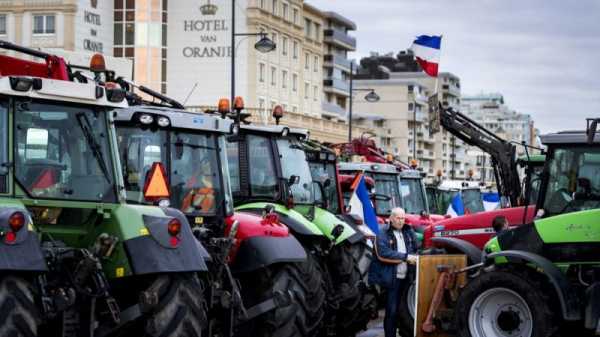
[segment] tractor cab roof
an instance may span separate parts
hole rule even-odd
[[[260,125],[250,124],[248,125],[241,125],[240,131],[244,131],[250,133],[262,133],[277,134],[285,136],[289,135],[291,136],[295,136],[302,139],[307,139],[309,135],[309,131],[305,129],[297,128],[293,128],[288,126],[282,125]]]
[[[544,135],[541,136],[542,143],[547,145],[562,144],[588,144],[588,134],[584,131],[563,131],[561,132]],[[596,132],[593,142],[593,144],[600,144],[600,132]]]
[[[340,171],[361,171],[373,173],[379,173],[398,174],[396,166],[391,164],[362,162],[358,163],[354,162],[340,162],[338,163]]]
[[[120,108],[129,107],[124,97],[117,102],[109,100],[106,89],[93,83],[83,83],[52,79],[26,76],[8,76],[6,77],[0,77],[0,94],[5,95],[42,99],[65,102],[78,103],[109,107]]]
[[[229,119],[224,119],[217,115],[213,115],[200,113],[194,113],[183,110],[166,107],[146,106],[134,106],[128,108],[115,110],[114,116],[115,121],[130,121],[137,122],[137,118],[142,115],[151,115],[156,118],[166,116],[170,121],[169,125],[174,128],[199,130],[226,133],[231,133],[233,121]]]
[[[480,182],[474,181],[452,180],[444,180],[436,187],[440,190],[444,190],[457,191],[462,190],[475,189],[480,190],[481,186]]]

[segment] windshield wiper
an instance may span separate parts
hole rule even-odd
[[[199,145],[183,142],[179,141],[174,143],[174,146],[186,146],[195,149],[203,149],[212,150],[216,150],[216,147],[212,147],[203,145]]]
[[[84,113],[81,112],[77,114],[77,119],[81,129],[85,137],[87,142],[91,149],[93,154],[96,159],[103,174],[105,178],[110,185],[111,182],[108,170],[102,154],[100,145],[97,142],[91,131],[92,129],[88,116]]]

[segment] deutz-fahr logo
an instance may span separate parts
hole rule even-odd
[[[200,10],[203,15],[215,15],[218,9],[218,6],[211,4],[210,0],[207,0],[207,3],[201,6],[200,5]]]
[[[92,8],[96,9],[97,8],[98,0],[91,0],[91,4]]]

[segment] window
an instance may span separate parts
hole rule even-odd
[[[305,86],[304,90],[305,94],[305,99],[308,99],[309,98],[309,94],[310,86],[308,82],[304,84],[306,85]]]
[[[276,46],[278,43],[278,37],[277,33],[272,33],[272,40],[275,44]]]
[[[8,162],[8,121],[7,104],[1,104],[0,107],[0,164],[4,164]],[[4,193],[7,192],[7,181],[8,167],[4,165],[0,165],[0,193]]]
[[[6,15],[0,15],[0,35],[6,35],[7,33],[7,19]]]
[[[265,65],[264,63],[259,63],[259,82],[264,83]]]
[[[294,41],[293,44],[293,57],[294,59],[298,59],[298,48],[299,46],[298,41]]]
[[[316,101],[318,100],[318,86],[314,86],[313,89],[313,100]]]
[[[313,68],[314,68],[314,72],[318,72],[319,68],[319,57],[317,54],[315,57],[314,55]]]
[[[259,98],[259,110],[261,110],[261,111],[265,109],[265,99],[263,98]]]
[[[293,74],[292,81],[292,90],[295,92],[297,92],[298,88],[298,76],[297,74]]]
[[[282,37],[282,53],[285,57],[288,53],[288,38],[286,37]]]
[[[408,111],[412,111],[414,106],[413,107],[413,103],[408,103]]]
[[[285,70],[283,70],[282,73],[282,88],[287,88],[288,74],[289,73]]]
[[[297,25],[298,23],[298,14],[299,12],[297,8],[294,8],[293,11],[293,23]]]
[[[305,53],[305,69],[308,70],[310,69],[310,55],[309,53]]]
[[[34,15],[33,22],[33,34],[55,34],[55,15]]]
[[[292,106],[292,111],[293,113],[297,113],[298,111],[298,107],[296,106]]]
[[[309,38],[311,37],[312,27],[311,21],[310,20],[305,18],[305,36]]]
[[[266,9],[266,7],[265,0],[260,0],[260,8],[262,9]]]
[[[320,41],[320,37],[321,25],[317,23],[315,23],[314,37],[316,41]]]
[[[272,13],[273,15],[277,15],[278,13],[278,4],[277,0],[273,0],[272,3]]]
[[[277,70],[276,67],[271,67],[271,85],[274,86],[276,85]]]
[[[289,7],[287,3],[282,3],[282,15],[284,19],[284,20],[288,20],[288,7]]]

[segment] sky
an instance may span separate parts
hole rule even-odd
[[[600,0],[354,0],[306,0],[310,4],[322,10],[333,10],[357,23],[357,30],[350,33],[357,38],[357,51],[349,56],[356,59],[378,52],[383,54],[407,49],[417,35],[443,35],[440,71],[450,72],[460,77],[462,94],[503,93],[507,105],[518,112],[530,114],[542,134],[569,129],[584,129],[586,117],[600,117]]]

